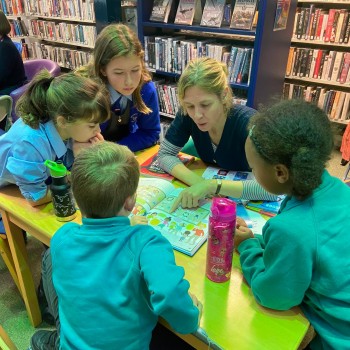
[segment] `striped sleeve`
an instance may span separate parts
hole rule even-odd
[[[182,164],[181,160],[177,157],[178,153],[180,152],[181,148],[171,143],[165,139],[161,142],[160,148],[158,154],[158,162],[160,167],[166,171],[166,172],[171,173],[172,169],[178,164]]]
[[[253,200],[259,200],[276,201],[278,200],[278,196],[270,193],[263,189],[259,183],[254,180],[250,180],[246,181],[243,181],[243,190],[242,195],[240,199]]]

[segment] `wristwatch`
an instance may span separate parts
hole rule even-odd
[[[222,180],[221,179],[217,179],[217,186],[216,190],[215,195],[219,195],[221,188],[222,184]]]

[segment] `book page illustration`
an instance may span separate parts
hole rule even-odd
[[[157,186],[154,186],[155,180],[150,178],[140,178],[139,185],[137,191],[137,197],[135,205],[132,212],[132,215],[138,215],[142,216],[149,212],[153,208],[159,203],[166,198],[167,194],[173,191],[175,188],[171,183],[165,180],[156,180]]]
[[[208,218],[210,206],[210,201],[206,200],[202,201],[202,206],[197,208],[189,209],[183,209],[180,205],[171,215],[169,212],[174,202],[177,198],[179,194],[183,189],[176,189],[162,201],[151,210],[147,215],[148,223],[160,232],[168,239],[175,249],[179,250],[191,255],[192,250],[193,254],[199,246],[206,240],[208,228]]]

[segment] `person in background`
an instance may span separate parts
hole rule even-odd
[[[83,217],[82,224],[68,223],[61,227],[54,235],[51,241],[51,248],[45,254],[47,276],[43,276],[45,287],[51,278],[50,273],[52,269],[52,282],[49,303],[56,311],[57,331],[41,330],[34,334],[31,340],[31,350],[70,349],[111,349],[136,350],[149,348],[152,332],[157,323],[158,317],[164,318],[176,332],[187,334],[197,330],[202,306],[195,296],[189,294],[189,282],[184,279],[184,269],[176,265],[172,245],[157,230],[147,225],[130,225],[129,215],[135,205],[136,193],[140,175],[139,166],[133,154],[127,147],[108,142],[96,144],[82,151],[75,160],[71,174],[72,191]],[[57,297],[59,301],[57,316]]]
[[[93,53],[93,60],[88,65],[77,70],[78,73],[94,77],[99,77],[106,85],[109,91],[111,106],[111,118],[101,125],[101,132],[105,139],[129,147],[133,152],[150,147],[156,143],[159,137],[160,129],[159,104],[156,89],[150,75],[145,66],[142,46],[135,33],[124,24],[111,24],[104,28],[97,37]]]
[[[18,185],[23,196],[34,206],[49,202],[51,197],[47,184],[50,176],[49,170],[44,164],[45,159],[54,161],[61,159],[68,170],[72,165],[74,158],[73,150],[75,140],[85,146],[102,140],[99,124],[107,120],[110,114],[109,103],[104,86],[90,79],[69,73],[53,78],[48,71],[42,71],[34,78],[26,92],[22,95],[17,104],[16,111],[21,117],[10,129],[7,133],[0,136],[0,187],[12,184]]]
[[[287,310],[298,304],[318,334],[308,346],[313,350],[350,350],[350,267],[348,255],[350,248],[350,212],[346,209],[350,202],[350,188],[339,179],[331,176],[325,168],[326,163],[330,158],[333,147],[331,126],[326,114],[314,105],[300,100],[290,100],[281,102],[252,117],[249,123],[249,135],[245,147],[248,162],[258,182],[269,192],[287,195],[278,215],[268,220],[263,229],[262,235],[254,236],[250,230],[243,225],[236,228],[235,245],[239,253],[243,273],[257,301],[263,306],[278,310]]]
[[[24,84],[26,80],[26,77],[23,63],[22,58],[17,48],[8,35],[11,31],[11,27],[9,22],[4,13],[0,9],[0,95],[8,95],[14,90],[18,88]],[[5,130],[6,118],[0,123],[0,129]]]
[[[181,203],[182,207],[193,207],[198,206],[198,200],[209,195],[218,194],[247,199],[255,199],[276,200],[276,197],[266,192],[254,181],[235,181],[225,180],[221,183],[214,180],[205,180],[182,164],[177,155],[191,136],[199,156],[204,162],[214,164],[219,167],[229,170],[242,171],[250,171],[244,151],[244,146],[247,135],[247,124],[250,118],[256,111],[250,107],[232,104],[233,97],[231,88],[228,83],[228,73],[226,65],[214,59],[206,57],[193,60],[187,65],[178,82],[178,97],[181,108],[171,125],[160,147],[158,160],[161,167],[166,171],[191,187],[182,192],[174,204],[173,210]]]

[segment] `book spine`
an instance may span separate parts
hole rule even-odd
[[[340,77],[339,82],[342,84],[346,83],[346,79],[349,71],[350,63],[350,53],[348,52],[344,54],[343,62],[343,66],[341,71],[340,73]]]
[[[336,11],[335,9],[330,9],[329,11],[327,25],[325,31],[324,40],[325,42],[329,42],[331,37],[332,29],[335,15]]]
[[[315,11],[312,22],[309,38],[310,40],[314,40],[316,35],[316,31],[319,18],[320,13],[320,9],[318,7]]]
[[[336,10],[334,14],[334,17],[332,25],[330,38],[329,42],[333,43],[335,42],[337,27],[338,22],[340,14],[340,11],[338,10]]]
[[[347,22],[348,24],[349,11],[346,11],[344,14],[344,16],[340,32],[339,39],[339,43],[343,43],[344,41],[345,34],[346,30]]]
[[[350,15],[349,13],[346,26],[344,36],[343,43],[346,44],[349,42],[350,30]]]
[[[316,79],[318,78],[319,71],[320,67],[323,54],[323,50],[318,50],[317,58],[316,59],[315,66],[313,74],[313,78]]]

